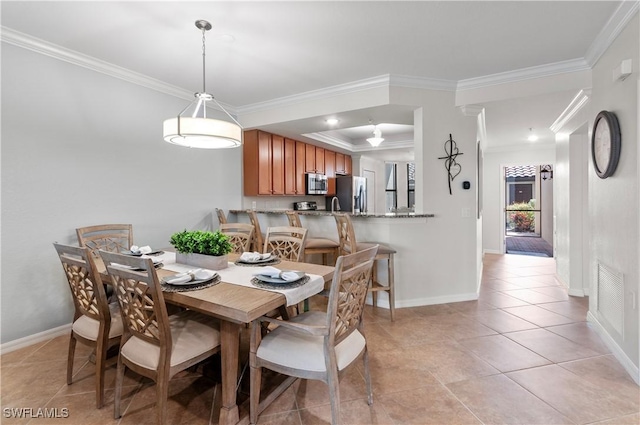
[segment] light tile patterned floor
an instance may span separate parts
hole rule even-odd
[[[367,406],[361,366],[353,367],[341,381],[342,415],[344,424],[617,424],[640,424],[640,391],[585,320],[588,306],[587,299],[569,297],[553,278],[554,260],[540,257],[486,255],[483,282],[478,301],[399,309],[396,322],[389,322],[387,310],[368,307],[365,313],[366,332],[370,349],[375,404]],[[106,406],[99,411],[94,408],[94,365],[88,362],[89,352],[79,344],[74,382],[70,387],[64,382],[68,337],[60,337],[1,356],[1,408],[21,407],[68,409],[69,417],[64,419],[28,419],[2,418],[2,424],[154,424],[155,388],[149,381],[131,374],[126,378],[123,404],[124,416],[119,420],[113,420],[114,366],[107,371]],[[183,372],[170,385],[169,415],[171,424],[217,424],[220,401],[220,385],[200,369],[196,372]],[[290,388],[265,411],[260,420],[260,424],[330,424],[328,389],[322,382],[302,381]],[[241,405],[241,414],[246,414],[246,407]],[[247,399],[245,390],[240,399]]]

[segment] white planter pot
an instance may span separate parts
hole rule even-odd
[[[201,268],[212,270],[220,270],[228,267],[228,255],[216,256],[197,254],[188,254],[176,253],[176,263],[186,264],[194,266]]]

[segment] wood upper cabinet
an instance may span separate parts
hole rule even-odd
[[[313,145],[305,144],[305,173],[316,173],[316,147]]]
[[[335,156],[335,172],[338,174],[345,174],[345,155],[341,153],[336,153]]]
[[[284,180],[284,193],[287,195],[305,195],[305,183],[304,176],[305,168],[306,148],[305,143],[286,138],[284,140]]]
[[[345,155],[345,168],[344,170],[346,175],[352,175],[352,157],[349,155]]]
[[[315,163],[316,169],[316,173],[323,174],[325,174],[325,149],[317,147],[315,147],[316,158]]]
[[[244,133],[243,156],[244,196],[267,195],[284,195],[284,165],[285,161],[284,142],[284,137],[274,135],[258,130],[251,130]]]
[[[336,159],[337,155],[336,152],[325,149],[324,153],[325,175],[329,178],[335,177],[336,167]]]

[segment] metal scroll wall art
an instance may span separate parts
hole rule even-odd
[[[448,173],[448,184],[450,196],[452,193],[452,188],[451,184],[455,177],[459,175],[461,171],[461,166],[456,160],[457,156],[462,154],[457,147],[456,142],[452,138],[451,133],[449,138],[444,144],[444,148],[446,156],[437,158],[445,160],[445,167]]]

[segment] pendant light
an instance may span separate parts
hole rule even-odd
[[[382,138],[381,131],[377,126],[378,125],[374,125],[373,135],[374,136],[366,139],[373,147],[376,147],[380,145],[384,140],[384,138]]]
[[[233,148],[242,145],[242,128],[235,118],[228,113],[215,99],[212,95],[206,92],[205,77],[205,59],[206,55],[205,44],[205,33],[213,27],[207,20],[199,20],[195,22],[195,26],[202,31],[202,59],[203,87],[202,91],[194,94],[195,100],[175,117],[165,120],[163,126],[163,134],[164,140],[170,143],[182,146],[207,149]],[[233,121],[231,122],[207,117],[207,104],[212,101]]]

